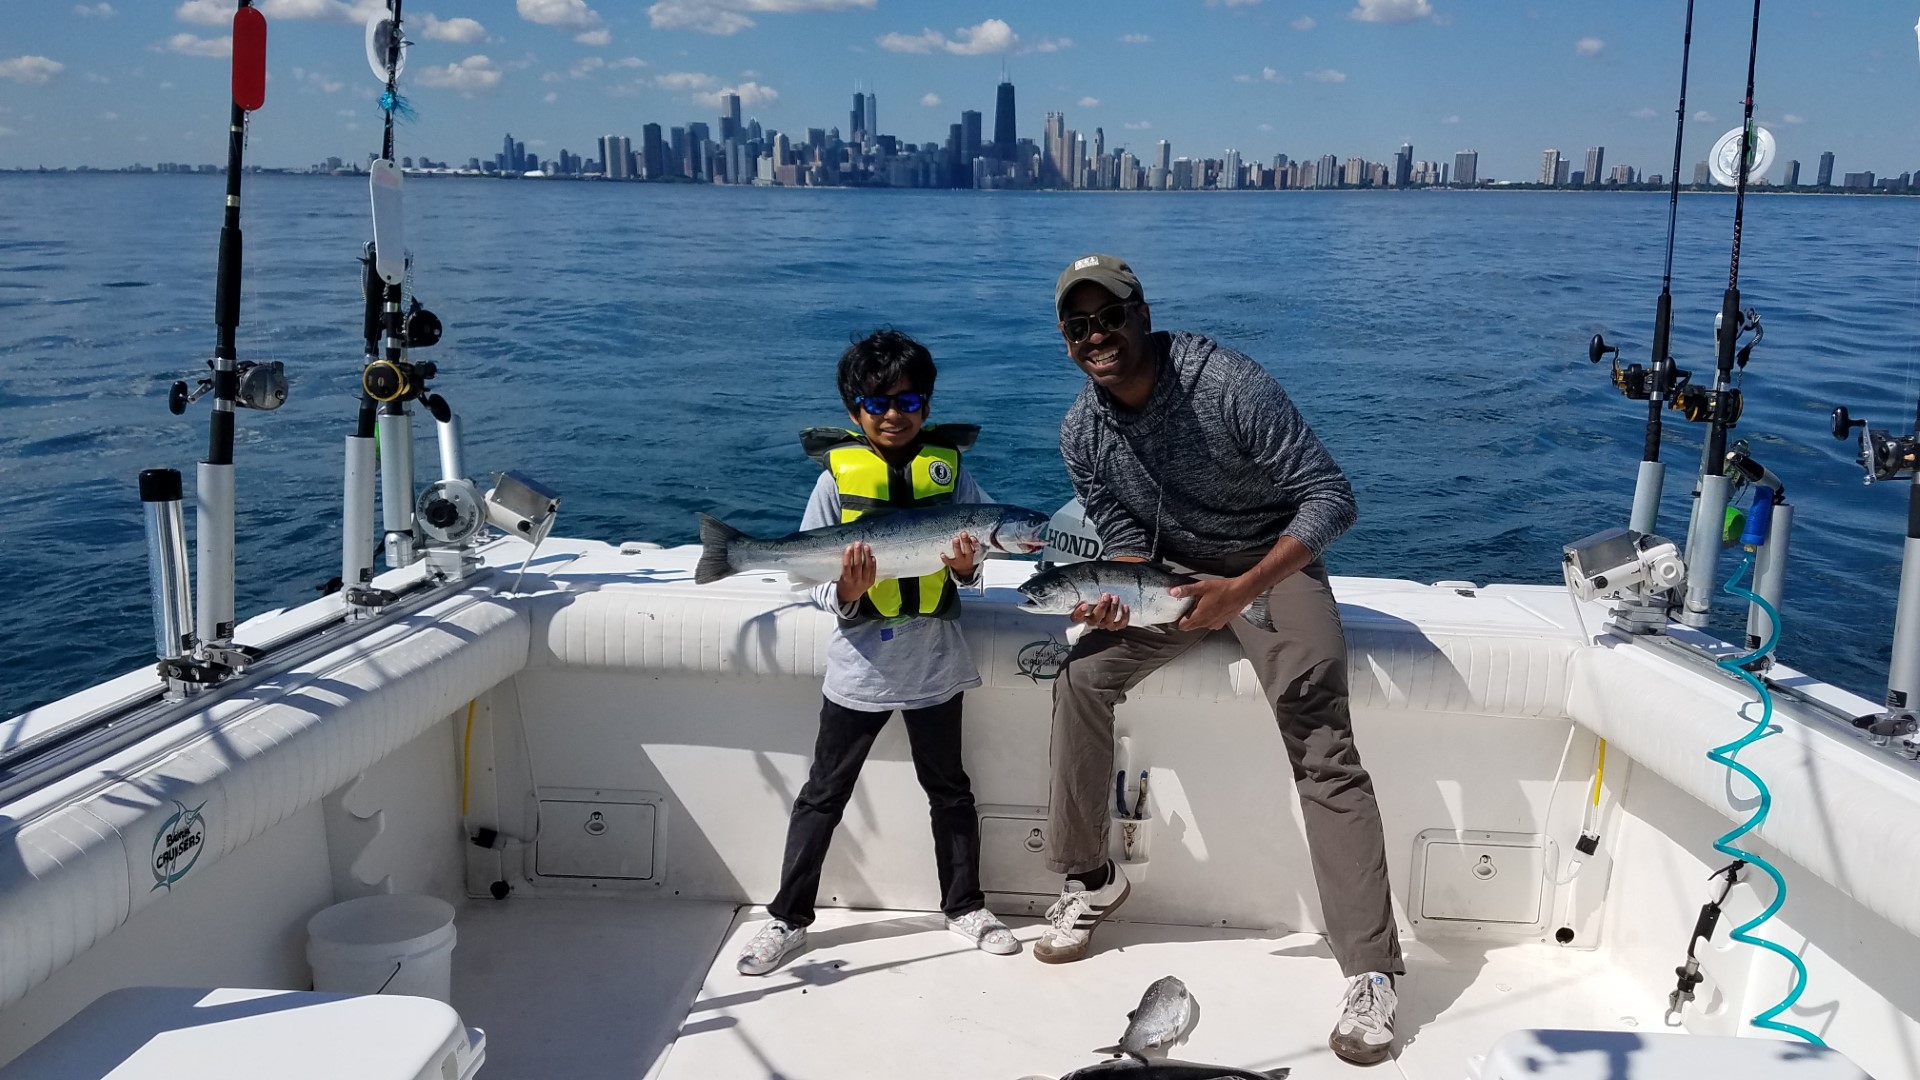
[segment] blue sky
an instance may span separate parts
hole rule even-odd
[[[1579,159],[1588,145],[1606,145],[1608,162],[1668,171],[1685,0],[1050,0],[1038,4],[865,0],[406,0],[413,49],[402,85],[419,115],[401,134],[401,153],[459,160],[492,154],[506,130],[546,157],[564,147],[591,156],[597,135],[638,135],[644,122],[714,121],[713,95],[735,87],[748,99],[744,112],[779,130],[845,125],[856,80],[879,95],[880,129],[915,141],[942,140],[962,109],[981,110],[991,131],[994,87],[1004,62],[1018,88],[1020,134],[1037,135],[1046,110],[1064,111],[1072,128],[1145,151],[1164,137],[1178,156],[1356,155],[1383,161],[1408,140],[1422,159],[1449,160],[1458,149],[1479,149],[1482,177],[1533,179],[1544,147]],[[222,163],[228,69],[221,52],[231,0],[0,0],[0,167],[175,161]],[[1774,1],[1763,10],[1756,112],[1804,169],[1830,148],[1841,171],[1920,169],[1920,68],[1913,25],[1920,5],[1863,0]],[[364,14],[382,0],[259,0],[269,19],[270,92],[252,130],[252,161],[299,167],[330,155],[362,159],[377,143],[376,84],[363,55]],[[1697,0],[1686,173],[1739,118],[1751,5],[1745,0]]]

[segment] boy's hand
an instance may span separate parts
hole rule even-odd
[[[1176,586],[1170,592],[1177,598],[1196,598],[1193,607],[1176,625],[1181,630],[1217,630],[1227,625],[1261,594],[1259,583],[1246,577],[1203,579],[1192,584]]]
[[[1130,609],[1111,594],[1103,594],[1096,604],[1080,603],[1069,616],[1072,623],[1086,623],[1097,630],[1117,631],[1123,629],[1130,623]]]
[[[953,576],[961,580],[972,579],[978,567],[979,543],[971,533],[963,533],[954,539],[952,556],[942,555],[941,560]]]
[[[843,551],[842,572],[837,585],[838,597],[842,604],[854,604],[871,589],[877,579],[877,563],[870,546],[864,543],[856,542],[847,546]]]

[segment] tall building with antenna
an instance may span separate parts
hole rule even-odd
[[[1014,86],[1003,71],[1003,78],[998,86],[993,144],[996,157],[1004,164],[1015,161],[1017,136]]]

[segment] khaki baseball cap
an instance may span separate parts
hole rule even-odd
[[[1085,282],[1097,284],[1120,300],[1143,300],[1140,283],[1128,264],[1119,258],[1103,254],[1091,254],[1073,261],[1060,275],[1056,284],[1056,314],[1060,313],[1068,293],[1076,286]]]

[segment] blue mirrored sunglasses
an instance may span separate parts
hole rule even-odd
[[[869,415],[882,416],[891,408],[897,407],[901,412],[909,414],[919,413],[925,409],[930,395],[916,391],[892,395],[871,395],[856,397],[854,402]]]

